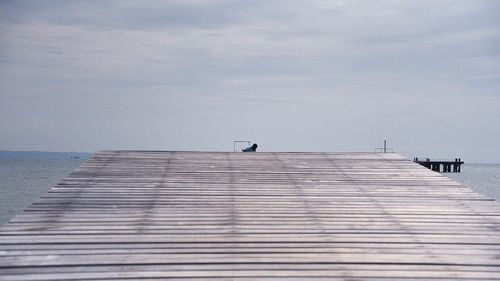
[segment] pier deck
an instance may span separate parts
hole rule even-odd
[[[427,280],[500,280],[500,207],[498,203],[396,154],[356,153],[229,153],[130,151],[105,151],[98,153],[22,213],[0,229],[0,280],[192,280],[388,280],[422,279]]]

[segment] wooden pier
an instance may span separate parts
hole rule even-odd
[[[437,160],[431,160],[428,158],[424,161],[420,160],[416,157],[413,161],[433,171],[438,172],[446,173],[450,172],[459,173],[461,172],[461,165],[465,163],[459,158],[457,158],[453,161]]]
[[[500,207],[498,203],[412,161],[392,153],[222,153],[142,151],[104,151],[95,155],[21,214],[0,228],[0,280],[263,280],[500,280]]]

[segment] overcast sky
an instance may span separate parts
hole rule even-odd
[[[407,157],[461,158],[475,162],[500,162],[500,1],[465,0],[441,1],[410,0],[406,1],[216,1],[212,0],[146,1],[0,1],[0,149],[22,150],[93,151],[105,149],[143,149],[232,151],[233,140],[246,139],[258,142],[260,151],[372,151],[386,139],[395,151]]]

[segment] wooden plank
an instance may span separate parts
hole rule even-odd
[[[424,279],[429,280],[500,280],[500,207],[498,203],[396,154],[358,153],[237,153],[138,151],[102,151],[94,156],[9,223],[0,228],[0,280],[114,280],[119,279],[142,280],[174,279],[221,280],[343,280],[347,279],[396,280]]]

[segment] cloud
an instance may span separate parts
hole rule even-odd
[[[497,116],[490,105],[498,104],[500,61],[499,4],[495,1],[194,1],[0,1],[0,117],[4,120],[24,120],[0,123],[0,128],[12,136],[5,144],[15,147],[19,138],[30,138],[30,130],[35,130],[28,120],[38,120],[40,126],[51,132],[70,131],[86,141],[73,140],[71,150],[95,150],[103,147],[102,135],[125,146],[147,148],[153,146],[190,149],[201,138],[207,139],[202,149],[221,149],[223,142],[239,136],[258,136],[265,139],[270,150],[280,147],[280,134],[294,140],[289,145],[290,150],[319,150],[334,149],[327,139],[339,140],[337,149],[372,148],[372,143],[387,134],[398,138],[409,152],[418,151],[419,145],[406,140],[412,126],[422,128],[435,120],[433,109],[452,114],[454,105],[462,110],[473,100],[475,113],[469,112],[469,119],[448,129],[451,136],[461,128],[470,128],[472,123]],[[48,135],[40,148],[57,149],[66,145]],[[439,125],[430,125],[423,137],[442,133]],[[76,128],[94,128],[101,133],[82,136]],[[354,146],[345,135],[358,135]],[[377,128],[378,124],[386,124],[387,128]],[[420,115],[415,107],[424,108]],[[430,144],[425,144],[423,150],[430,149]],[[438,104],[430,107],[426,102]]]

